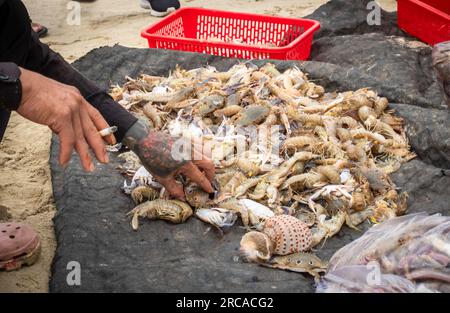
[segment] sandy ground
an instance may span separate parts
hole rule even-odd
[[[53,229],[52,217],[55,211],[52,196],[52,192],[49,163],[49,151],[51,134],[46,127],[29,122],[16,114],[10,122],[4,139],[0,145],[0,165],[1,169],[0,182],[0,205],[7,207],[13,221],[23,221],[32,225],[39,233],[42,245],[42,254],[36,264],[31,267],[24,268],[19,271],[7,273],[0,273],[0,292],[11,291],[46,291],[49,277],[49,269],[56,245]]]
[[[42,241],[42,254],[36,265],[13,272],[0,273],[0,292],[47,292],[50,273],[50,268],[56,245],[52,220],[55,210],[55,206],[53,201],[49,163],[49,153],[51,133],[48,128],[28,122],[16,114],[13,114],[3,141],[0,145],[0,221],[5,206],[10,215],[9,219],[29,223],[38,231]],[[32,19],[47,26],[50,34],[42,40],[71,62],[97,47],[118,44],[131,47],[146,47],[147,42],[140,37],[140,30],[159,19],[150,16],[148,11],[140,8],[137,0],[132,1],[114,0],[98,0],[92,3],[81,3],[80,25],[71,25],[73,8],[72,3],[65,0],[44,0],[38,1],[24,0]],[[300,17],[311,13],[328,0],[184,0],[181,5],[285,16]],[[396,10],[396,0],[382,0],[378,2],[387,10]]]

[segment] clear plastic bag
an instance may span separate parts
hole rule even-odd
[[[316,291],[320,293],[329,293],[364,292],[416,292],[416,287],[414,283],[407,279],[397,275],[389,274],[382,274],[374,267],[362,265],[351,265],[342,267],[326,274],[318,285]]]
[[[358,239],[337,251],[330,260],[328,272],[317,289],[318,292],[340,291],[345,292],[419,292],[448,291],[450,287],[450,217],[437,214],[431,216],[421,213],[395,218],[374,226]]]

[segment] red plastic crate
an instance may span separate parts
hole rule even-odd
[[[320,23],[313,20],[277,17],[253,14],[232,12],[189,7],[181,9],[143,30],[141,35],[148,40],[149,47],[212,54],[227,57],[250,59],[271,59],[294,60],[305,60],[309,58],[314,32],[320,28]]]
[[[398,0],[398,23],[401,28],[410,34],[431,45],[450,40],[450,0]]]

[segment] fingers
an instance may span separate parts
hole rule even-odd
[[[214,191],[210,182],[203,172],[201,172],[193,162],[189,162],[182,167],[180,172],[185,175],[198,185],[207,192],[210,193],[214,192]]]
[[[171,176],[163,178],[155,176],[156,180],[163,185],[168,193],[173,197],[178,199],[182,201],[185,201],[185,196],[183,188],[181,183],[178,182]]]
[[[77,88],[60,83],[36,73],[31,72],[21,68],[21,77],[23,88],[23,93],[22,102],[18,112],[24,117],[37,123],[49,126],[59,137],[61,142],[59,160],[62,166],[65,166],[69,161],[74,148],[79,153],[82,165],[87,171],[92,171],[94,167],[92,160],[89,154],[89,146],[91,146],[97,158],[102,162],[107,162],[108,158],[105,150],[105,146],[102,138],[98,132],[102,129],[110,127],[98,111],[89,104],[83,97]],[[109,143],[114,144],[116,141],[113,135],[105,138]]]
[[[204,159],[199,160],[195,160],[193,161],[194,165],[195,165],[204,172],[208,180],[211,182],[213,181],[215,174],[215,167],[212,161],[209,159],[205,157],[202,158]]]
[[[89,153],[89,147],[85,139],[81,121],[80,114],[79,110],[74,110],[72,117],[72,122],[75,135],[75,148],[80,158],[81,163],[84,169],[91,172],[94,170],[94,165],[92,161],[91,157]]]
[[[74,146],[75,142],[75,135],[73,131],[73,128],[71,120],[69,118],[68,124],[57,133],[59,137],[60,141],[59,162],[61,166],[65,167],[69,161],[70,161]]]
[[[99,133],[93,122],[90,117],[86,108],[87,102],[84,106],[83,103],[80,112],[81,121],[83,129],[84,136],[87,142],[94,152],[96,157],[100,162],[104,163],[108,163],[108,157],[103,139]]]
[[[98,131],[110,127],[110,126],[103,117],[100,112],[91,105],[85,101],[85,105],[86,105],[89,116]],[[109,144],[113,145],[117,143],[115,136],[112,134],[110,135],[104,137],[104,138]]]

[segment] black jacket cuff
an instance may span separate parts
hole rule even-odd
[[[17,110],[21,102],[22,94],[22,87],[19,79],[21,73],[19,67],[15,63],[7,62],[0,62],[0,106],[10,111]]]

